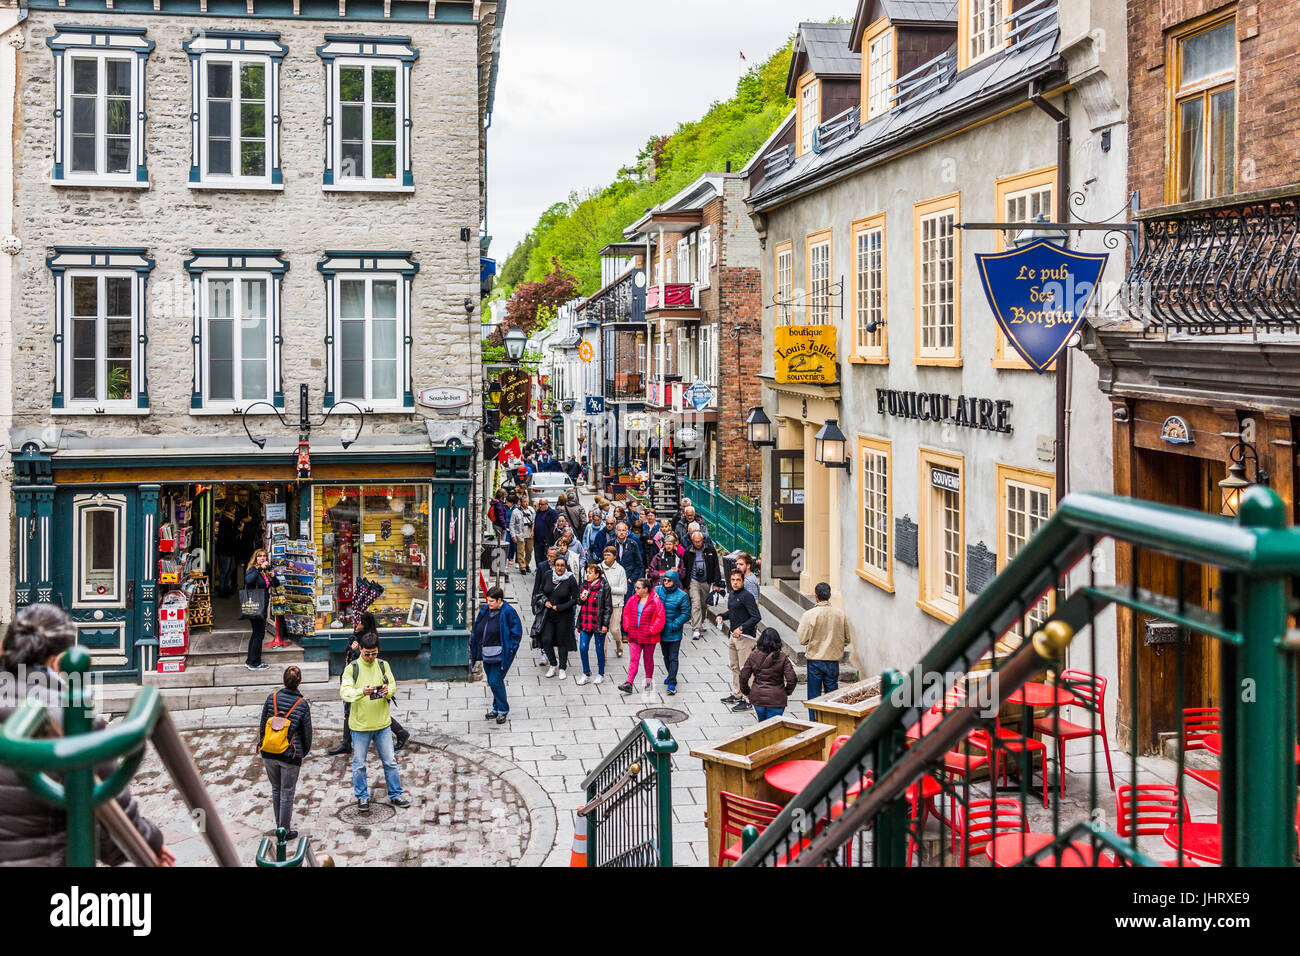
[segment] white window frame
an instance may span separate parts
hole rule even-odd
[[[712,387],[717,385],[718,366],[717,353],[717,338],[715,334],[715,329],[712,325],[702,324],[699,328],[699,378]]]
[[[708,288],[711,284],[711,268],[712,242],[711,227],[706,226],[699,231],[698,254],[698,284],[700,288]]]
[[[207,54],[201,58],[199,70],[200,94],[199,185],[223,188],[283,188],[282,183],[273,183],[272,176],[278,169],[274,154],[273,131],[276,124],[272,112],[274,101],[272,85],[275,74],[270,56],[254,56]],[[243,66],[250,64],[262,66],[265,72],[265,97],[263,101],[264,116],[262,141],[265,145],[265,174],[258,176],[247,175],[233,171],[241,168],[242,125],[240,85],[240,73]],[[209,126],[211,98],[208,83],[208,66],[213,63],[228,63],[232,71],[231,107],[231,174],[214,173],[209,170],[209,146],[211,136]]]
[[[126,572],[126,524],[127,500],[125,495],[107,495],[100,493],[93,495],[76,495],[73,502],[73,558],[71,607],[76,608],[125,609],[127,601]],[[114,590],[103,595],[87,596],[84,589],[85,577],[88,572],[89,556],[86,549],[88,539],[87,528],[89,514],[107,511],[113,515],[114,533]]]
[[[914,364],[930,364],[956,367],[961,364],[961,232],[956,226],[961,220],[960,195],[954,194],[914,204]],[[944,328],[945,308],[951,313],[951,345],[940,345]],[[941,221],[951,219],[945,235]],[[931,344],[926,344],[926,331],[931,330]],[[926,230],[933,225],[933,235],[927,238]],[[941,256],[946,241],[949,254]]]
[[[891,547],[893,543],[892,510],[892,444],[884,440],[858,436],[859,487],[859,541],[857,569],[859,577],[888,592],[893,592]],[[867,559],[870,530],[874,521],[880,547],[874,549],[883,555],[883,565],[871,564]]]
[[[997,469],[999,518],[998,523],[998,567],[1000,572],[1051,515],[1056,507],[1054,476],[1048,473],[1024,469],[999,463]],[[1016,626],[1016,633],[1025,633],[1021,625],[1028,623],[1028,633],[1032,633],[1050,617],[1053,605],[1052,595],[1044,595],[1027,611],[1024,621]],[[1046,498],[1046,514],[1035,514],[1030,507],[1034,496]],[[1013,509],[1013,491],[1024,493],[1026,506],[1025,510]]]
[[[964,512],[967,489],[967,477],[963,457],[924,449],[920,451],[920,496],[921,500],[919,533],[920,559],[920,592],[918,607],[930,614],[950,623],[960,615],[964,606],[965,567]],[[959,477],[959,491],[954,493],[933,485],[931,473],[935,469],[956,472]],[[951,531],[948,521],[953,511],[949,506],[952,494],[956,496],[956,529]],[[946,591],[949,575],[955,578],[955,594]],[[950,556],[955,557],[955,567],[950,573],[947,562]],[[950,535],[955,536],[955,550],[949,549]]]
[[[820,122],[820,81],[815,77],[803,83],[797,90],[799,117],[798,121],[800,137],[799,147],[799,155],[811,152],[813,146],[815,131]]]
[[[868,92],[867,115],[868,119],[889,111],[893,105],[893,98],[890,91],[895,78],[894,30],[887,27],[868,42]]]
[[[853,322],[853,355],[857,357],[879,359],[886,357],[886,280],[885,257],[885,217],[881,215],[855,223],[852,230],[853,245],[851,250],[854,281]],[[874,319],[881,324],[874,333],[867,333],[864,326]],[[864,239],[868,248],[863,248]]]
[[[145,29],[60,25],[46,42],[54,54],[54,164],[50,184],[58,186],[107,186],[123,188],[149,188],[145,151],[145,61],[155,45],[146,38]],[[106,114],[105,61],[111,59],[130,61],[131,89],[131,134],[127,171],[120,173],[102,172],[106,159],[107,140],[104,131]],[[71,169],[73,108],[73,59],[97,59],[99,80],[96,128],[96,172],[75,172]]]
[[[413,192],[411,76],[412,66],[418,55],[409,37],[385,37],[338,35],[326,35],[326,43],[316,49],[326,66],[326,162],[322,188],[327,191]],[[396,125],[395,178],[343,177],[341,173],[342,133],[340,74],[342,67],[391,67],[396,69]],[[370,125],[367,121],[364,131],[366,163],[370,162]],[[370,89],[372,72],[366,69],[366,90]]]
[[[809,237],[807,244],[807,261],[806,265],[808,290],[807,325],[823,325],[832,324],[832,284],[831,280],[832,258],[832,238],[828,230]]]
[[[336,344],[335,355],[335,393],[339,401],[349,401],[374,410],[403,410],[402,392],[408,377],[405,352],[402,341],[404,330],[409,329],[409,303],[406,297],[406,286],[400,273],[375,271],[371,272],[341,273],[334,278],[336,293],[335,301],[342,305],[341,287],[344,282],[363,281],[365,285],[364,307],[365,339],[365,396],[346,395],[342,392],[342,377],[344,356],[342,352],[342,323],[345,319],[338,310],[334,319]],[[379,399],[374,398],[374,382],[373,326],[376,320],[373,314],[373,284],[377,281],[394,283],[396,300],[395,305],[395,397]],[[358,316],[345,321],[358,321]]]
[[[787,325],[792,323],[794,311],[791,302],[793,294],[793,243],[788,241],[778,245],[775,255],[776,262],[775,275],[775,290],[777,305],[777,324]]]
[[[1005,48],[1004,0],[967,0],[968,7],[967,28],[967,65],[971,65]]]
[[[214,410],[226,406],[233,413],[237,408],[241,413],[244,406],[257,402],[271,402],[275,396],[275,371],[277,347],[275,343],[272,300],[276,293],[274,278],[269,272],[250,271],[246,272],[205,272],[201,279],[202,340],[200,344],[204,374],[202,382],[203,407]],[[241,311],[243,299],[240,286],[249,281],[265,281],[265,314],[261,317],[265,323],[266,374],[264,396],[243,396],[242,391],[242,356],[244,341],[240,323],[244,318]],[[228,399],[214,399],[211,395],[211,337],[210,326],[214,318],[211,314],[210,284],[214,279],[234,281],[232,326],[233,396]]]
[[[691,280],[691,266],[690,245],[688,237],[683,237],[676,243],[676,262],[677,284],[688,284]]]

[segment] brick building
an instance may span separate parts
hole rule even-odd
[[[59,602],[73,614],[80,640],[110,679],[136,680],[155,663],[158,601],[194,570],[210,589],[213,625],[239,627],[232,577],[217,546],[220,511],[228,501],[249,519],[243,549],[285,538],[315,550],[317,564],[291,619],[308,661],[341,660],[364,579],[385,584],[373,607],[399,675],[465,674],[473,462],[480,384],[477,310],[485,196],[485,127],[492,105],[504,3],[355,0],[347,4],[175,3],[164,0],[32,0],[26,7],[14,122],[14,282],[3,311],[12,324],[15,369],[10,443],[16,472],[15,602]],[[468,404],[434,412],[421,393],[441,386],[464,389]],[[296,421],[300,412],[318,424],[305,447]]]
[[[750,407],[757,402],[756,384],[761,358],[759,339],[762,312],[758,238],[744,206],[745,178],[741,174],[709,172],[623,231],[628,243],[641,246],[649,266],[645,318],[651,347],[645,406],[660,447],[688,451],[687,477],[717,484],[726,494],[756,495],[760,478],[759,458],[745,439],[745,421]]]
[[[1085,342],[1085,351],[1097,365],[1113,419],[1115,492],[1214,513],[1232,514],[1236,505],[1228,470],[1237,464],[1246,482],[1268,484],[1282,497],[1292,524],[1298,519],[1296,445],[1300,440],[1300,321],[1294,278],[1300,266],[1300,107],[1293,93],[1300,62],[1300,3],[1290,0],[1275,3],[1168,0],[1128,3],[1129,177],[1141,239],[1122,294]],[[1180,660],[1145,641],[1119,647],[1119,737],[1143,750],[1155,750],[1161,734],[1178,731],[1178,707],[1217,706],[1221,692],[1218,641],[1193,633]],[[1164,594],[1178,593],[1173,562],[1142,560],[1137,585]],[[1195,581],[1193,601],[1215,608],[1217,581]],[[1122,548],[1116,559],[1121,579],[1133,575],[1132,557]],[[1143,688],[1136,701],[1136,726],[1129,726],[1131,681]],[[1129,634],[1132,621],[1124,614],[1118,633]]]

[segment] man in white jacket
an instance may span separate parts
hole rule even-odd
[[[613,637],[616,643],[616,653],[618,657],[623,657],[623,644],[621,620],[629,583],[624,568],[617,562],[617,548],[609,544],[604,550],[601,570],[611,589],[612,602],[608,636]]]
[[[516,545],[516,556],[520,573],[528,572],[533,552],[533,529],[536,513],[526,498],[521,501],[512,514],[510,520],[510,533]]]

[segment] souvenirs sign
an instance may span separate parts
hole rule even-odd
[[[775,381],[779,384],[833,384],[836,379],[836,328],[832,325],[782,325],[775,328]]]
[[[1079,328],[1094,296],[1108,256],[1076,253],[1045,240],[1039,240],[1024,247],[1002,253],[976,255],[984,290],[999,327],[1016,350],[1039,375],[1048,369]]]

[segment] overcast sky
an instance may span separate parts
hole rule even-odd
[[[713,101],[729,99],[741,74],[741,50],[751,66],[766,60],[803,21],[824,20],[835,15],[852,18],[855,0],[658,0],[654,3],[601,0],[509,0],[503,30],[500,69],[488,146],[488,227],[493,239],[489,255],[503,262],[548,206],[567,197],[571,190],[608,185],[622,165],[630,164],[651,135],[671,133],[680,122],[698,119]]]

